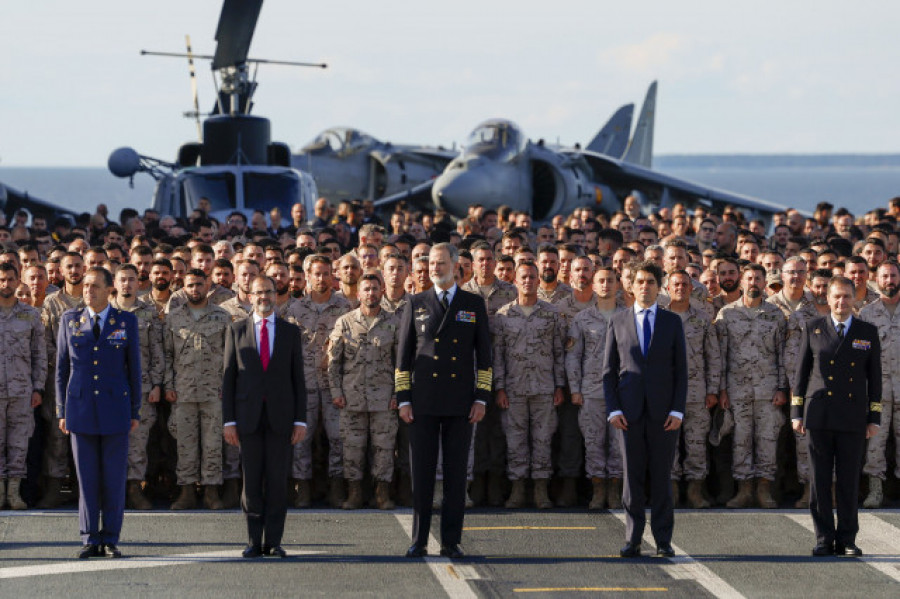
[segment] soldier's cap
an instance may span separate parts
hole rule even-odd
[[[717,405],[713,414],[709,438],[709,442],[714,446],[718,447],[723,439],[733,431],[734,427],[734,419],[732,409],[725,409]]]
[[[772,269],[767,275],[766,279],[766,283],[767,287],[772,287],[777,285],[779,288],[783,287],[783,283],[780,270],[776,270]]]

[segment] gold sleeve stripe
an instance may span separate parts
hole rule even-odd
[[[407,391],[411,390],[411,374],[409,371],[405,371],[395,370],[395,391],[398,392]]]
[[[791,405],[794,406],[803,406],[804,404],[804,398],[801,396],[793,396],[792,398]]]
[[[882,404],[879,402],[871,402],[869,406],[869,411],[881,413],[882,411]]]
[[[487,391],[491,391],[492,387],[492,367],[484,370],[477,370],[477,378],[476,389],[481,390]]]

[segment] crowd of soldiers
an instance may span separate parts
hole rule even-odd
[[[261,273],[275,281],[278,315],[298,326],[303,339],[308,435],[294,447],[290,486],[292,506],[303,509],[320,500],[351,510],[370,504],[383,510],[410,503],[410,465],[406,425],[397,417],[394,370],[400,315],[411,293],[429,291],[428,252],[433,243],[450,242],[460,249],[457,284],[485,299],[493,345],[493,400],[475,433],[469,455],[467,506],[621,508],[622,464],[617,431],[608,424],[601,377],[607,322],[613,313],[634,305],[630,287],[636,261],[652,260],[666,272],[659,304],[682,317],[687,345],[689,386],[680,446],[671,472],[676,503],[694,508],[808,505],[809,473],[807,440],[786,426],[791,384],[805,322],[827,312],[827,282],[838,273],[854,281],[856,296],[855,314],[880,329],[884,381],[881,430],[868,444],[861,487],[864,508],[877,508],[885,502],[885,480],[900,478],[900,376],[900,341],[898,241],[900,197],[860,217],[822,202],[810,218],[793,209],[775,214],[771,224],[749,219],[732,206],[717,214],[699,204],[690,212],[680,203],[646,216],[634,196],[610,216],[585,207],[536,227],[527,213],[471,206],[468,217],[454,222],[446,214],[396,209],[385,228],[369,202],[317,202],[311,218],[298,203],[289,213],[232,213],[222,223],[210,217],[205,199],[187,219],[127,209],[113,223],[104,204],[75,220],[54,222],[19,211],[0,227],[0,334],[3,368],[0,372],[0,509],[56,508],[77,494],[67,437],[56,427],[55,354],[62,313],[81,307],[84,270],[99,265],[114,274],[114,307],[135,313],[139,321],[144,396],[138,426],[130,435],[126,504],[134,509],[234,508],[240,501],[240,448],[223,444],[221,390],[226,327],[251,314],[250,282]],[[439,482],[434,503],[442,502]]]

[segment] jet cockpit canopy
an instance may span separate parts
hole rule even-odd
[[[516,124],[510,121],[496,119],[483,122],[469,135],[465,144],[465,154],[482,156],[495,160],[509,161],[521,154],[527,145],[527,139]]]
[[[318,154],[326,153],[343,154],[348,154],[370,146],[375,140],[369,135],[357,129],[346,127],[329,128],[319,134],[314,140],[302,148],[301,153]]]

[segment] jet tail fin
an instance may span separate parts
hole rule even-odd
[[[645,167],[650,168],[652,164],[653,138],[657,88],[657,83],[655,80],[649,87],[630,143],[622,158],[623,161]]]
[[[586,150],[618,158],[622,156],[627,148],[630,132],[634,109],[634,104],[627,104],[617,110],[586,147]]]

